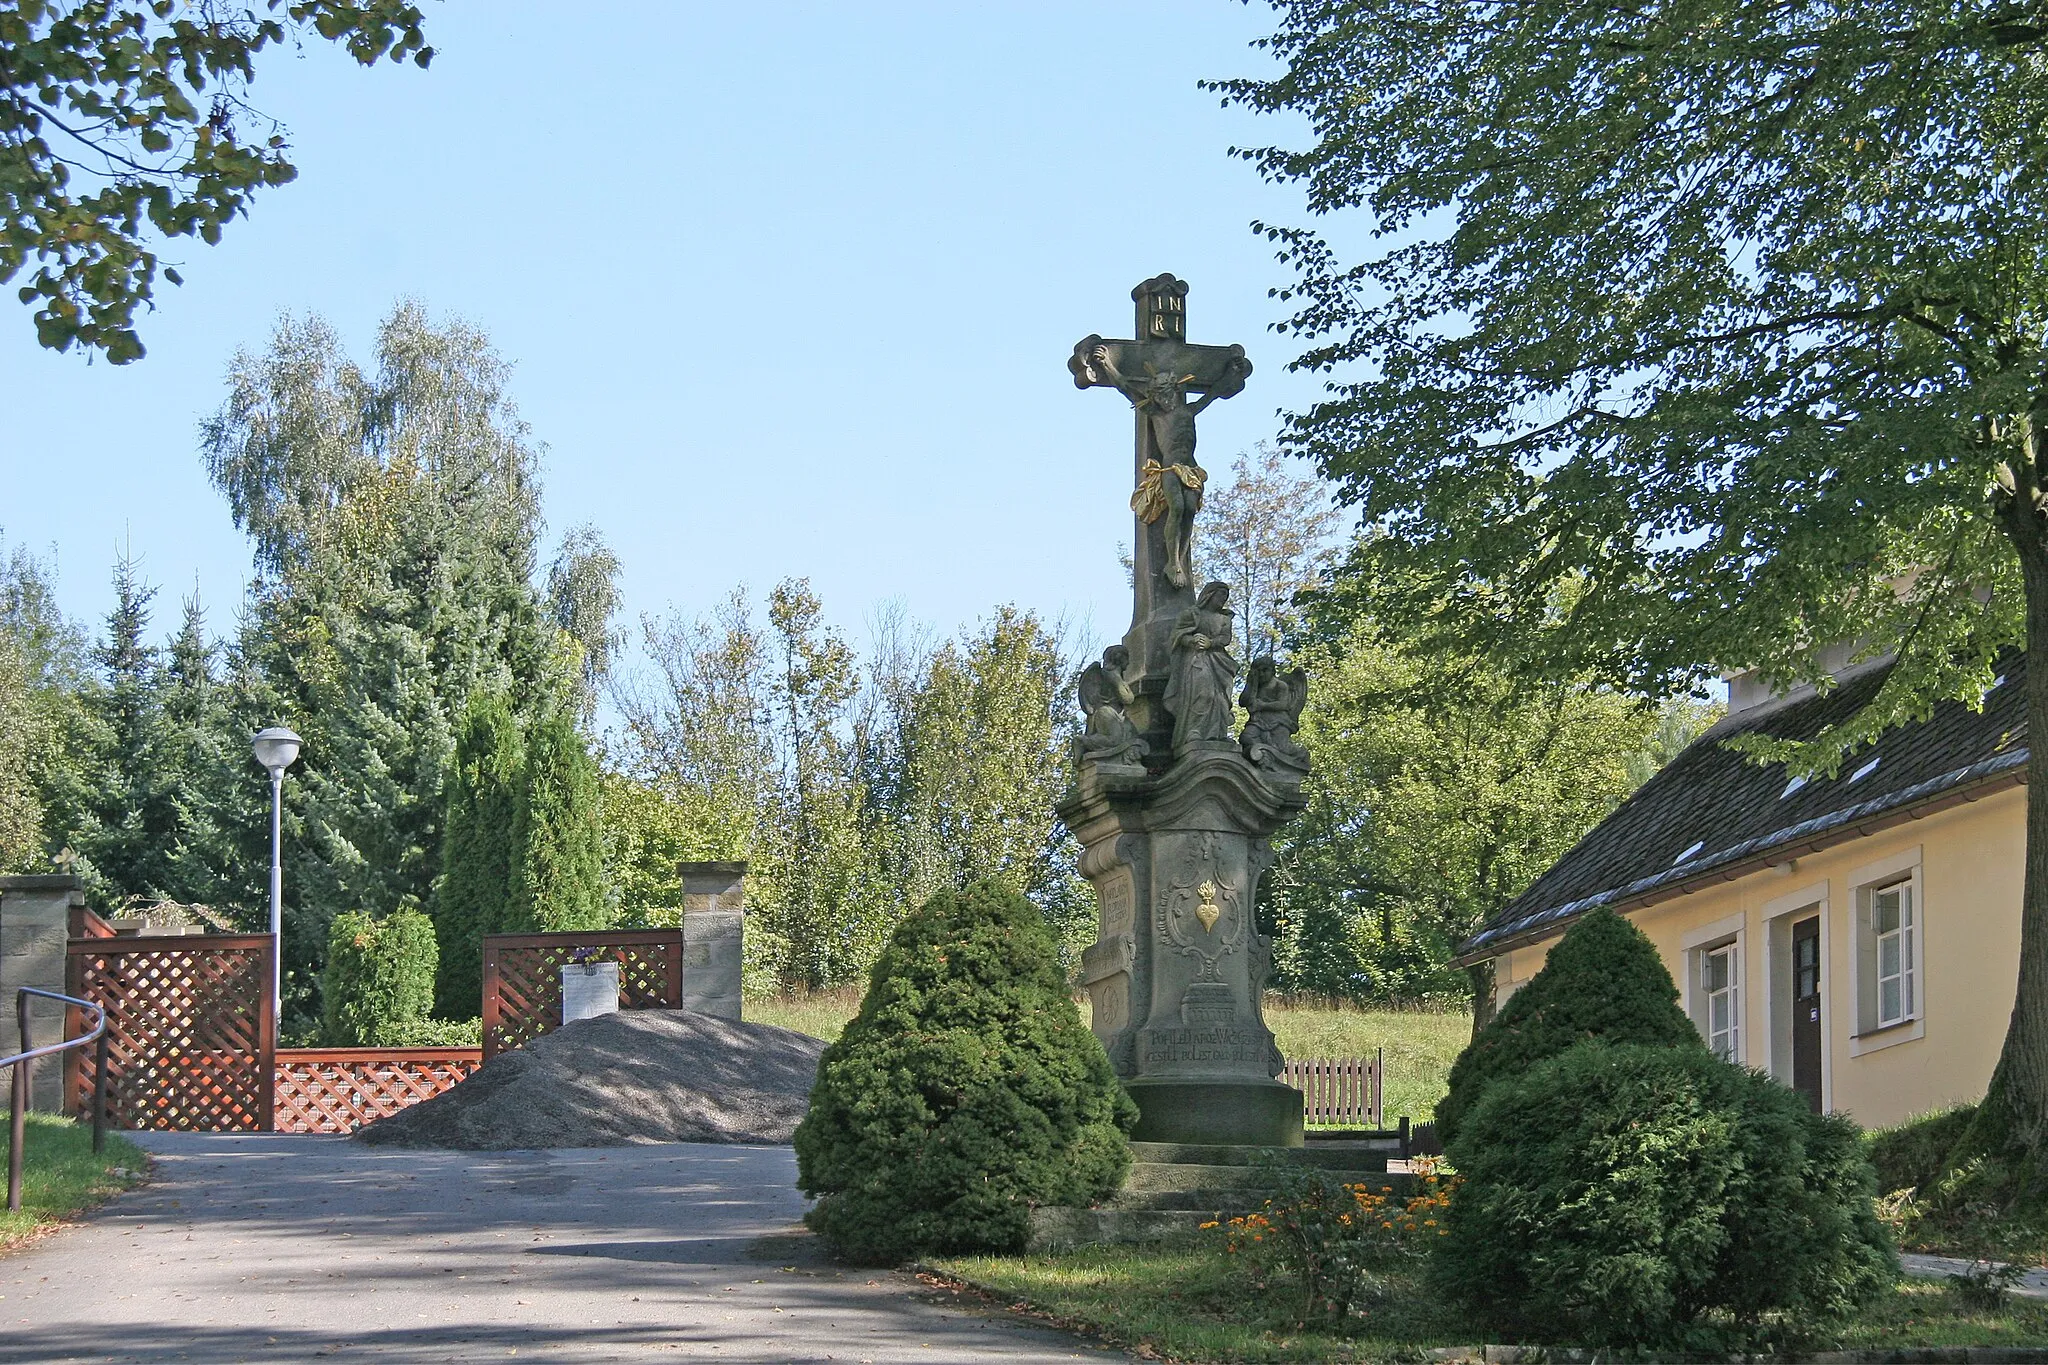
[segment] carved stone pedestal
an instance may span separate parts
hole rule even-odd
[[[1261,996],[1270,968],[1270,946],[1252,920],[1256,884],[1271,858],[1269,835],[1306,805],[1298,781],[1260,771],[1228,740],[1184,745],[1163,774],[1085,764],[1058,812],[1084,847],[1080,868],[1096,889],[1100,910],[1099,940],[1084,951],[1082,976],[1093,1003],[1093,1028],[1142,1113],[1134,1141],[1299,1147],[1304,1139],[1300,1093],[1276,1080],[1282,1058],[1262,1017]]]

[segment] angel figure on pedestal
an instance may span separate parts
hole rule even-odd
[[[1240,734],[1240,744],[1247,759],[1260,768],[1290,775],[1305,775],[1310,767],[1310,756],[1295,738],[1308,689],[1306,673],[1298,667],[1281,674],[1272,656],[1261,656],[1250,663],[1247,679],[1238,700],[1249,716]]]
[[[1129,664],[1129,652],[1122,644],[1106,648],[1101,662],[1089,665],[1077,679],[1077,692],[1086,721],[1084,731],[1072,744],[1075,763],[1141,766],[1149,747],[1125,712],[1136,696],[1125,674]]]

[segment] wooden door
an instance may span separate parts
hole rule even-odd
[[[1792,927],[1792,1086],[1804,1095],[1816,1114],[1823,1109],[1822,1065],[1820,921],[1817,916],[1796,922]]]

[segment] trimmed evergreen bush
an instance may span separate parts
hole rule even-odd
[[[1495,1081],[1522,1075],[1539,1062],[1584,1041],[1674,1046],[1704,1052],[1705,1043],[1678,1003],[1678,991],[1654,946],[1633,923],[1604,908],[1585,914],[1550,952],[1542,970],[1507,1001],[1456,1061],[1449,1076],[1448,1094],[1435,1108],[1436,1135],[1448,1146],[1455,1142],[1465,1117]]]
[[[476,1015],[481,1009],[481,938],[499,929],[508,915],[517,845],[514,832],[522,764],[520,734],[510,705],[503,693],[481,693],[470,698],[452,758],[443,849],[443,871],[435,893],[433,912],[439,952],[433,1013],[448,1020]]]
[[[611,915],[603,894],[603,842],[599,769],[566,706],[552,706],[529,725],[525,741],[525,761],[513,823],[514,862],[510,901],[505,928],[507,932],[545,932],[609,928]]]
[[[1082,1023],[1059,966],[1056,944],[1040,912],[1021,896],[987,880],[958,891],[941,892],[901,922],[875,964],[860,1011],[821,1058],[809,1113],[794,1135],[800,1189],[820,1199],[806,1219],[842,1256],[865,1263],[890,1264],[922,1252],[1009,1251],[1022,1247],[1032,1206],[1090,1204],[1118,1188],[1130,1160],[1126,1136],[1137,1115],[1098,1042]]]
[[[456,1021],[428,1018],[397,1021],[397,1025],[387,1031],[388,1037],[383,1045],[397,1047],[479,1047],[481,1043],[481,1018]]]
[[[1452,1202],[1434,1268],[1443,1286],[1496,1329],[1572,1345],[1723,1351],[1780,1345],[1802,1329],[1849,1312],[1894,1283],[1897,1259],[1871,1205],[1876,1184],[1857,1129],[1843,1117],[1813,1115],[1802,1097],[1760,1074],[1722,1062],[1702,1049],[1587,1042],[1491,1086],[1466,1116],[1449,1156],[1465,1180]]]
[[[438,953],[433,923],[423,914],[407,906],[380,921],[360,911],[339,914],[331,924],[323,979],[323,1040],[327,1046],[407,1046],[425,1020],[432,1005]]]

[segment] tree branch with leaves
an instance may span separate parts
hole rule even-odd
[[[1307,117],[1311,143],[1241,151],[1266,177],[1303,187],[1312,214],[1363,214],[1382,245],[1355,262],[1315,227],[1260,224],[1291,274],[1282,329],[1305,343],[1298,365],[1330,375],[1327,397],[1292,421],[1287,442],[1338,481],[1374,535],[1354,586],[1389,627],[1486,653],[1533,677],[1597,676],[1647,696],[1684,692],[1717,668],[1759,667],[1771,682],[1828,684],[1826,649],[1846,640],[1897,659],[1870,707],[1806,745],[1756,749],[1757,757],[1832,772],[1849,752],[1950,697],[1980,705],[2002,650],[2048,640],[2048,525],[2036,497],[2048,455],[2038,436],[2048,396],[2048,52],[2039,3],[1972,9],[1908,0],[1855,5],[1668,0],[1631,4],[1280,0],[1276,78],[1217,82],[1228,102]],[[2048,744],[2032,746],[2019,998],[1975,1144],[2030,1202],[2048,1196]],[[2029,670],[2029,727],[2048,737],[2048,667]]]
[[[213,245],[258,189],[288,183],[297,176],[284,129],[255,110],[245,98],[261,52],[311,36],[339,43],[364,67],[383,59],[430,64],[420,9],[405,0],[267,0],[261,9],[208,0],[82,0],[8,0],[0,5],[0,284],[26,276],[17,298],[31,307],[40,344],[61,351],[76,345],[120,364],[145,354],[134,324],[137,308],[152,307],[157,278],[182,283],[176,267],[161,264],[152,243],[159,238],[194,237]]]

